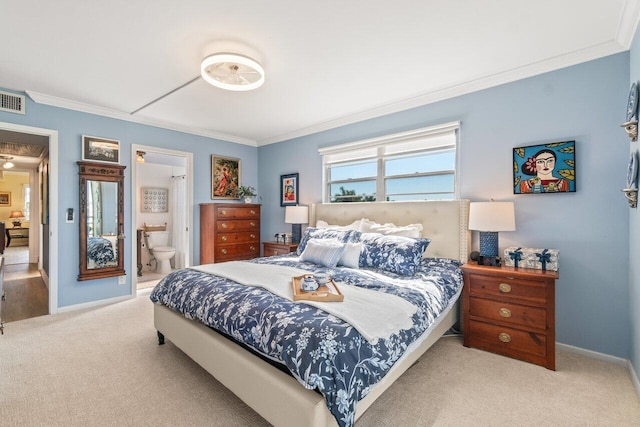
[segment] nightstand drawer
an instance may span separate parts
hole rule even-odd
[[[511,299],[529,302],[541,306],[546,303],[546,291],[544,282],[517,278],[492,276],[476,274],[469,274],[470,286],[469,288],[470,296],[487,297],[492,297],[502,299]]]
[[[506,327],[498,326],[476,321],[469,321],[469,344],[473,347],[497,353],[527,360],[528,358],[522,356],[526,354],[544,358],[546,355],[546,336],[543,334],[539,334]]]
[[[492,321],[496,321],[524,327],[538,329],[544,332],[546,329],[546,310],[542,308],[538,308],[485,299],[471,297],[469,300],[469,315],[476,317],[480,317]]]

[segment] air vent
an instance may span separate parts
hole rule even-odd
[[[13,94],[8,92],[0,91],[0,111],[4,111],[22,114],[25,114],[25,96]]]

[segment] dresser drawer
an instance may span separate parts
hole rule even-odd
[[[217,207],[217,216],[219,220],[227,218],[231,219],[240,218],[260,218],[260,209],[255,207],[243,207],[245,206],[233,207],[225,206],[223,207]]]
[[[544,282],[517,278],[492,276],[488,276],[476,274],[469,274],[469,288],[470,296],[499,298],[505,300],[515,300],[524,301],[543,306],[546,302],[546,288]]]
[[[218,233],[216,236],[216,244],[232,244],[236,243],[259,242],[259,234],[256,230],[255,232],[237,233],[238,232],[224,233]]]
[[[526,360],[531,359],[526,355],[543,358],[546,357],[547,346],[545,334],[540,333],[528,332],[512,328],[499,326],[471,320],[469,323],[469,342],[470,346],[489,351]]]
[[[256,219],[248,219],[246,220],[222,220],[218,221],[216,227],[218,232],[258,231],[260,227],[260,221]]]
[[[492,322],[500,322],[528,328],[540,329],[543,333],[547,328],[546,321],[547,314],[545,309],[515,304],[499,301],[471,297],[469,300],[469,314],[474,317],[479,317],[490,320]]]
[[[247,259],[254,258],[259,256],[259,247],[258,243],[242,243],[244,244],[228,245],[217,245],[215,249],[215,253],[216,261],[226,259],[224,260],[233,259]]]

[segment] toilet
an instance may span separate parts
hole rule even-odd
[[[171,272],[171,267],[170,260],[175,254],[175,248],[168,246],[169,240],[169,233],[164,226],[165,230],[145,231],[144,234],[145,240],[147,247],[151,254],[156,260],[156,272],[163,274],[167,274]],[[160,228],[155,226],[152,228]]]

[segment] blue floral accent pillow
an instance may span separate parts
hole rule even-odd
[[[431,239],[426,238],[411,238],[402,236],[384,235],[372,233],[362,233],[361,240],[363,243],[363,249],[360,255],[360,266],[380,269],[401,275],[408,276],[414,275],[418,269],[425,251]]]
[[[343,243],[355,242],[359,241],[361,233],[355,230],[342,230],[323,228],[308,227],[305,231],[303,236],[296,251],[297,255],[301,255],[310,239],[336,239]]]

